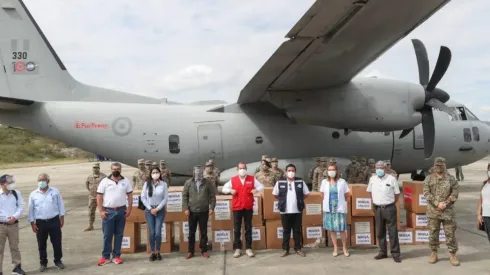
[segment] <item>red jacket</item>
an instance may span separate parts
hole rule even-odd
[[[231,178],[232,189],[236,190],[236,194],[232,197],[232,210],[235,211],[246,209],[244,210],[253,210],[254,202],[254,196],[251,192],[255,187],[254,185],[255,179],[252,175],[247,175],[244,180],[244,184],[243,185],[238,175]]]

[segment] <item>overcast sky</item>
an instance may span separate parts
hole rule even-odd
[[[232,104],[237,100],[239,92],[283,41],[286,34],[312,4],[313,0],[251,0],[244,1],[224,0],[82,0],[25,0],[28,7],[72,75],[78,80],[88,84],[156,97],[166,97],[170,100],[184,102],[203,100],[224,100]],[[418,82],[417,66],[410,38],[420,38],[425,44],[429,55],[431,72],[435,66],[440,44],[451,47],[453,56],[451,65],[439,86],[448,92],[454,100],[464,103],[481,119],[490,120],[490,100],[487,94],[490,86],[490,37],[488,33],[490,0],[454,0],[358,75],[369,75]]]

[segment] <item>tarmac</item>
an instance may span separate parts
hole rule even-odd
[[[487,158],[473,164],[463,167],[465,178],[460,184],[460,196],[456,205],[458,228],[456,234],[459,245],[458,256],[461,262],[460,267],[452,267],[449,262],[446,246],[442,244],[439,253],[440,262],[432,265],[427,263],[429,252],[428,245],[406,245],[401,247],[402,263],[396,263],[390,258],[377,261],[372,258],[379,252],[376,248],[362,249],[350,249],[351,256],[346,259],[341,252],[338,257],[332,257],[332,248],[306,248],[307,257],[303,258],[293,254],[285,258],[279,257],[281,251],[277,250],[256,251],[256,258],[243,257],[234,259],[231,252],[211,252],[211,257],[207,259],[198,256],[189,260],[184,259],[185,254],[177,252],[163,255],[163,261],[148,262],[148,255],[144,252],[133,254],[123,254],[124,265],[110,264],[100,267],[96,264],[101,255],[102,247],[101,218],[96,214],[96,230],[89,232],[82,232],[88,226],[88,199],[85,183],[86,177],[92,172],[90,163],[1,170],[1,174],[7,173],[16,175],[18,189],[26,202],[24,214],[20,221],[21,231],[21,240],[22,266],[27,274],[38,274],[39,260],[36,237],[26,219],[29,194],[37,187],[37,176],[44,171],[52,177],[50,185],[58,188],[62,194],[67,212],[63,229],[63,261],[66,266],[65,270],[57,270],[52,263],[53,252],[48,241],[48,274],[149,274],[191,274],[234,275],[266,273],[271,275],[282,274],[380,274],[415,274],[419,275],[430,274],[490,274],[490,245],[485,233],[476,229],[476,207],[482,181],[486,179]],[[4,274],[9,274],[12,269],[8,244],[5,249],[3,268]],[[135,168],[124,166],[121,173],[126,176],[132,176]],[[108,172],[110,163],[105,161],[101,166],[101,171]],[[408,175],[401,175],[400,181],[408,179]],[[454,175],[454,168],[449,171]],[[146,235],[141,239],[146,241]]]

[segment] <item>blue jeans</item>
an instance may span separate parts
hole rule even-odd
[[[107,216],[107,220],[102,220],[103,242],[103,249],[102,256],[106,259],[110,259],[111,251],[113,258],[120,257],[121,253],[121,249],[126,219],[125,215],[126,205],[117,210],[106,209]],[[113,239],[114,237],[114,248],[112,248]]]
[[[163,222],[164,220],[165,212],[164,207],[162,210],[158,211],[156,216],[152,215],[150,211],[151,210],[146,209],[145,212],[147,224],[147,226],[149,230],[149,234],[150,248],[152,252],[155,251],[160,251],[161,244],[162,240],[162,234],[161,234]]]

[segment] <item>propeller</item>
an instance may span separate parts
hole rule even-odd
[[[451,52],[449,48],[441,45],[436,65],[431,77],[429,78],[429,62],[426,49],[423,43],[417,39],[412,39],[412,43],[414,48],[417,60],[419,76],[419,83],[424,87],[425,93],[425,98],[423,106],[419,109],[415,110],[422,114],[422,124],[424,139],[424,154],[426,159],[429,159],[433,153],[435,141],[435,128],[432,108],[435,108],[452,115],[453,111],[445,104],[449,99],[450,97],[448,93],[441,89],[436,87],[446,72],[451,61]],[[401,139],[409,134],[414,128],[403,130],[399,138]]]

